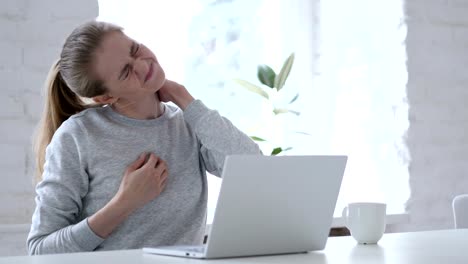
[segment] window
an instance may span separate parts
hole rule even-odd
[[[405,90],[407,76],[404,41],[406,30],[403,20],[403,1],[356,1],[332,0],[322,1],[298,0],[235,0],[161,1],[99,0],[100,12],[99,19],[116,23],[126,28],[126,33],[144,43],[156,53],[169,78],[185,83],[193,95],[204,100],[207,105],[219,111],[247,134],[268,138],[270,143],[260,143],[265,152],[278,145],[293,147],[286,154],[348,154],[349,160],[335,214],[339,216],[345,203],[356,201],[383,201],[388,203],[388,213],[403,213],[405,203],[409,196],[408,175],[408,155],[403,140],[408,126],[408,111]],[[292,107],[301,115],[285,114],[274,116],[259,96],[243,89],[231,79],[238,77],[257,84],[256,69],[258,64],[268,64],[278,71],[286,58],[293,51],[296,57],[291,73],[281,98],[291,99],[299,92],[299,98]],[[212,219],[221,180],[209,175],[209,223]]]
[[[334,98],[328,104],[334,104],[331,119],[333,120],[330,141],[330,149],[337,153],[344,152],[350,156],[340,195],[339,205],[347,201],[383,201],[388,203],[387,213],[403,213],[405,204],[409,196],[408,152],[404,143],[405,134],[409,125],[408,116],[408,106],[405,93],[407,79],[405,46],[406,28],[404,22],[403,1],[370,1],[364,0],[352,1],[328,0],[321,3],[321,52],[319,71],[318,86],[323,88],[325,93],[332,93]],[[332,87],[332,91],[326,90]]]

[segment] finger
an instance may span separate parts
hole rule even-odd
[[[158,171],[161,175],[163,172],[163,171],[167,169],[167,164],[164,160],[160,159],[159,160],[158,165],[157,163],[155,167],[156,171]]]
[[[145,161],[146,153],[142,153],[138,158],[138,159],[131,164],[129,165],[129,169],[133,170],[131,171],[139,169],[144,163]]]
[[[153,174],[154,179],[158,181],[159,182],[161,182],[163,178],[163,174],[165,170],[160,168],[161,167],[154,169]]]
[[[168,174],[167,170],[164,170],[160,177],[160,180],[163,181],[167,179],[168,175]]]
[[[159,158],[157,157],[152,153],[151,153],[149,158],[145,165],[142,167],[147,168],[154,168],[158,162]]]
[[[161,178],[163,174],[167,169],[165,166],[156,166],[155,171],[154,169],[154,174],[157,175],[158,178]]]
[[[167,166],[166,162],[162,159],[158,157],[158,161],[156,165],[155,164],[155,168],[156,168],[160,167],[164,169],[168,167]]]
[[[165,189],[167,182],[165,179],[164,181],[160,183],[160,189],[161,191]]]
[[[162,173],[164,174],[159,174],[159,176],[157,175],[155,176],[159,186],[163,186],[162,185],[167,179],[167,172],[166,174]]]
[[[163,179],[162,178],[160,182],[160,186],[164,186],[165,185],[167,181],[167,177]]]

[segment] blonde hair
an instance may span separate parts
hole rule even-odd
[[[90,71],[91,65],[95,51],[101,42],[104,35],[110,32],[118,31],[122,32],[122,28],[112,24],[104,22],[90,21],[80,26],[73,30],[64,43],[59,59],[52,66],[49,72],[46,82],[46,98],[44,110],[37,131],[34,142],[34,150],[36,157],[36,182],[41,181],[45,160],[45,151],[55,132],[63,122],[73,115],[87,108],[97,106],[92,104],[88,104],[84,98],[91,98],[99,95],[103,95],[107,90],[102,81],[96,79]]]

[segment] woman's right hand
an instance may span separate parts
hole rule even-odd
[[[167,164],[163,160],[151,153],[147,161],[145,161],[148,154],[143,152],[136,161],[129,165],[126,170],[115,198],[119,201],[119,204],[128,210],[132,211],[144,205],[159,196],[165,187],[168,174]]]
[[[111,201],[93,215],[88,218],[88,224],[92,231],[101,238],[105,238],[109,236],[117,226],[121,224],[134,210],[142,206],[160,195],[166,184],[168,174],[167,165],[164,161],[153,154],[149,154],[149,158],[146,162],[147,153],[143,153],[137,160],[128,166],[120,185],[118,192]]]

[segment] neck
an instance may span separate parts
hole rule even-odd
[[[124,99],[120,99],[115,103],[111,107],[117,112],[121,114],[130,118],[144,120],[154,119],[162,115],[164,110],[163,106],[160,101],[158,96],[155,93],[155,96],[149,96],[145,97],[138,101],[131,101]]]

